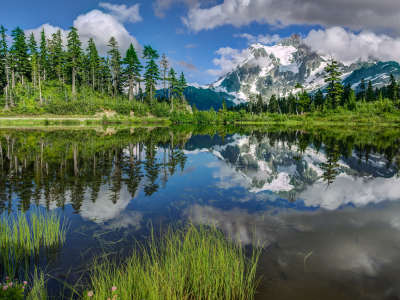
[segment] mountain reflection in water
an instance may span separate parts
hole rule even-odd
[[[400,146],[398,130],[389,128],[366,131],[353,131],[338,128],[332,129],[303,128],[298,130],[288,128],[228,127],[183,127],[135,128],[116,131],[110,136],[94,130],[0,130],[0,212],[10,215],[17,210],[28,211],[34,205],[50,210],[60,209],[74,222],[76,228],[90,228],[92,234],[105,233],[109,252],[127,254],[134,239],[148,234],[149,224],[157,224],[157,230],[165,231],[167,225],[178,220],[190,218],[199,223],[215,224],[232,240],[241,242],[244,247],[263,245],[265,249],[260,259],[258,275],[263,276],[257,299],[399,299],[400,209],[400,188],[399,184]],[[62,271],[77,267],[104,249],[104,240],[89,240],[80,230],[71,232],[66,245],[68,252],[54,263]],[[114,228],[119,228],[119,232],[107,233]],[[134,238],[120,241],[129,235]],[[83,261],[82,253],[88,253]]]

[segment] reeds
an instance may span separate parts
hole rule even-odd
[[[16,216],[8,216],[4,214],[0,217],[0,264],[2,264],[10,277],[16,271],[18,262],[32,256],[44,255],[48,252],[61,245],[65,242],[67,232],[67,228],[65,220],[61,221],[61,215],[56,212],[48,212],[34,207],[30,212],[29,223],[25,213],[17,212]]]
[[[90,289],[85,291],[82,297],[86,299],[111,299],[116,295],[120,299],[173,300],[194,299],[198,300],[207,299],[219,299],[242,300],[253,299],[258,282],[255,277],[256,268],[260,252],[260,248],[254,247],[247,257],[245,251],[240,245],[240,240],[237,245],[229,242],[217,228],[204,225],[195,226],[192,222],[180,229],[169,228],[168,233],[157,239],[153,231],[147,243],[140,243],[131,256],[118,263],[115,259],[102,258],[94,261],[90,269]]]

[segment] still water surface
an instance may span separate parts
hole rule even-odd
[[[357,131],[337,128],[326,129],[254,128],[164,128],[135,128],[119,130],[22,130],[0,129],[0,211],[5,214],[12,214],[19,210],[28,212],[34,205],[49,210],[60,210],[67,216],[71,225],[66,244],[55,254],[34,263],[47,267],[47,272],[56,278],[64,278],[68,272],[67,282],[75,284],[79,279],[85,264],[95,255],[129,255],[135,239],[140,240],[147,236],[152,225],[158,233],[165,232],[170,223],[191,218],[196,223],[216,224],[227,236],[240,241],[244,248],[262,244],[265,249],[260,258],[257,276],[262,276],[256,299],[400,299],[400,171],[400,132],[393,128]],[[51,280],[49,287],[57,290],[57,280]]]

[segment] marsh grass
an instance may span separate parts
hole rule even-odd
[[[194,299],[198,300],[207,299],[224,299],[237,300],[253,299],[258,282],[255,276],[257,264],[261,249],[256,247],[247,256],[238,239],[234,245],[215,227],[190,223],[182,228],[170,227],[167,233],[157,239],[153,230],[147,241],[143,243],[138,243],[132,254],[121,261],[110,258],[104,258],[95,259],[90,265],[89,271],[90,277],[89,288],[81,295],[81,299],[106,299],[118,295],[118,299],[140,299],[153,300]],[[111,287],[116,287],[116,291],[111,291]],[[94,293],[91,297],[87,296],[90,292]]]
[[[66,220],[61,220],[61,214],[56,212],[49,212],[37,208],[30,211],[29,222],[24,212],[17,212],[16,216],[3,214],[0,218],[0,264],[3,265],[5,272],[12,277],[18,269],[18,264],[23,260],[27,260],[31,257],[36,257],[46,255],[52,252],[65,242],[67,231],[67,225]]]

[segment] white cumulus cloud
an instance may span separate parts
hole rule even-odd
[[[331,53],[338,60],[348,64],[360,58],[366,60],[370,57],[376,58],[382,61],[395,61],[400,62],[400,38],[396,38],[383,34],[376,34],[370,31],[363,31],[357,34],[346,30],[340,27],[333,27],[325,30],[311,30],[306,38],[304,39],[305,43],[321,54]]]
[[[228,47],[224,47],[214,52],[222,57],[213,59],[213,64],[220,67],[220,69],[210,69],[206,71],[209,74],[215,76],[222,76],[226,74],[232,70],[238,65],[245,60],[251,58],[252,55],[250,50],[248,49],[241,50]]]
[[[111,37],[114,36],[118,43],[121,54],[124,55],[131,43],[139,51],[141,51],[141,47],[136,38],[129,33],[122,23],[123,21],[138,22],[142,20],[139,14],[139,6],[135,5],[126,9],[130,13],[129,17],[123,10],[124,5],[113,5],[106,3],[100,3],[100,6],[108,9],[112,13],[105,13],[97,9],[95,9],[85,14],[79,15],[73,22],[73,26],[78,29],[78,34],[82,43],[82,48],[86,50],[89,38],[93,38],[100,55],[106,55],[109,48],[107,45]],[[37,42],[40,38],[40,33],[43,26],[47,38],[51,38],[51,35],[60,29],[63,37],[64,45],[65,47],[69,30],[65,30],[53,25],[47,23],[34,29],[25,30],[25,33],[29,35],[33,32]]]

